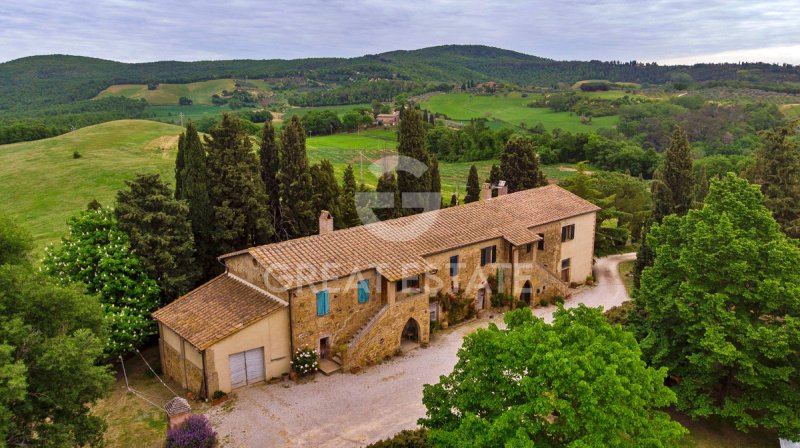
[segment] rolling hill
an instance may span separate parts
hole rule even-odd
[[[12,213],[33,236],[37,251],[49,244],[57,241],[66,230],[66,219],[84,208],[93,198],[105,205],[111,204],[118,189],[137,173],[158,173],[172,183],[174,176],[174,159],[177,136],[182,131],[180,127],[152,121],[136,120],[120,120],[87,127],[55,138],[0,146],[0,193],[5,211]],[[75,150],[80,154],[80,158],[73,158]]]

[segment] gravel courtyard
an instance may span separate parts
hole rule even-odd
[[[213,408],[208,415],[219,434],[223,446],[238,447],[359,447],[390,436],[401,430],[415,428],[417,419],[426,414],[422,401],[422,385],[437,382],[440,375],[449,373],[457,360],[457,352],[465,335],[492,322],[502,323],[502,315],[490,312],[481,319],[435,335],[427,349],[420,348],[358,374],[335,374],[329,377],[318,374],[312,382],[298,385],[293,383],[273,385],[261,384],[236,391],[237,398],[229,404]],[[634,259],[635,253],[599,258],[595,267],[598,285],[578,291],[565,306],[572,307],[582,303],[593,307],[602,306],[606,309],[624,302],[628,297],[617,270],[619,262]],[[534,314],[550,322],[555,307],[535,309]]]

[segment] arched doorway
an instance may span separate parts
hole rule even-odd
[[[526,282],[523,286],[520,297],[521,301],[525,302],[528,306],[530,306],[532,301],[532,286],[530,282],[531,281],[526,281]]]
[[[419,342],[419,326],[416,320],[410,317],[403,329],[402,336],[401,340],[415,342]]]

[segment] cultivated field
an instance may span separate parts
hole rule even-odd
[[[221,79],[184,84],[159,84],[155,90],[148,90],[146,84],[123,84],[111,86],[98,94],[97,98],[108,96],[122,96],[135,99],[144,98],[150,105],[157,106],[177,105],[180,97],[186,97],[192,100],[194,104],[203,105],[210,105],[212,94],[220,94],[224,90],[233,91],[235,87],[233,79]]]
[[[421,107],[435,112],[444,114],[453,120],[469,120],[473,118],[486,118],[491,121],[495,120],[516,128],[522,127],[531,128],[540,123],[548,130],[557,128],[572,132],[587,132],[603,128],[611,128],[617,124],[618,118],[614,116],[608,117],[597,117],[593,119],[591,124],[581,124],[580,117],[571,112],[554,112],[547,108],[533,108],[526,106],[535,99],[532,95],[525,97],[518,93],[512,93],[505,96],[474,95],[467,93],[454,93],[433,96],[421,104]]]
[[[154,119],[160,121],[175,124],[180,124],[180,113],[184,113],[184,123],[189,119],[197,121],[203,118],[216,116],[232,110],[226,105],[219,106],[207,105],[198,105],[194,104],[189,106],[180,106],[176,105],[166,106],[147,106],[146,112],[154,114]]]

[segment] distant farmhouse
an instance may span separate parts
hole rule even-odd
[[[399,122],[399,112],[396,111],[391,113],[385,114],[378,114],[376,118],[376,123],[386,126],[396,126]]]
[[[289,373],[292,353],[307,346],[319,351],[322,371],[349,370],[370,365],[404,348],[429,342],[431,322],[443,318],[442,293],[462,292],[478,312],[491,306],[494,294],[503,293],[520,299],[529,306],[568,292],[569,283],[582,283],[592,272],[596,212],[598,207],[555,185],[506,194],[503,186],[493,199],[489,185],[485,184],[482,201],[333,232],[332,215],[324,211],[320,217],[320,234],[253,248],[220,256],[226,272],[154,313],[159,329],[163,372],[193,392],[207,396],[217,390],[226,391]]]

